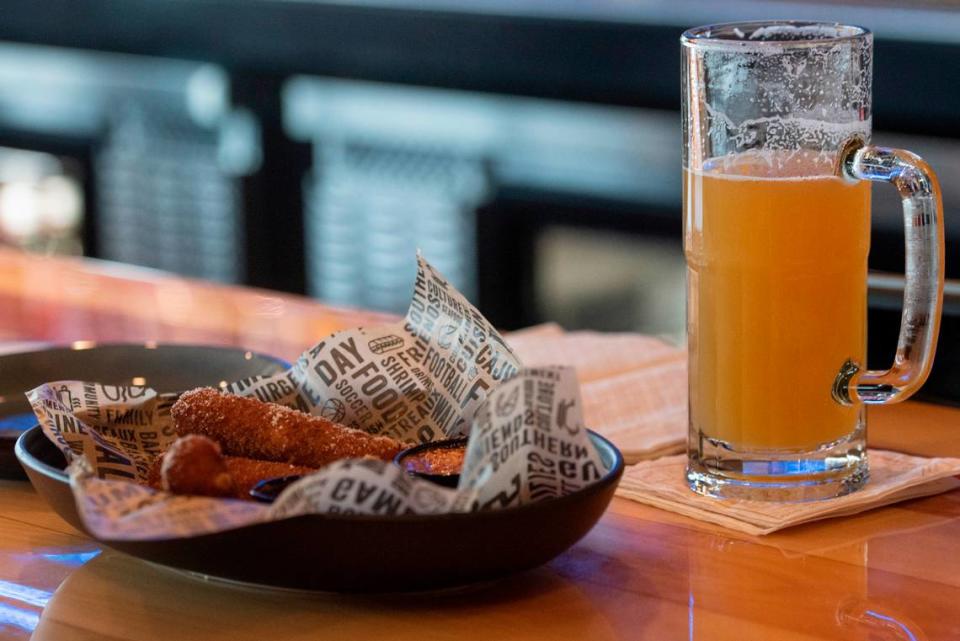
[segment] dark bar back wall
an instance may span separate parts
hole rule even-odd
[[[83,205],[75,241],[55,247],[211,279],[303,293],[331,302],[402,312],[419,247],[498,324],[508,329],[554,319],[569,327],[643,331],[682,341],[683,317],[679,150],[679,33],[694,24],[753,18],[820,19],[863,24],[875,32],[874,140],[918,150],[939,171],[945,191],[948,257],[960,252],[960,162],[960,119],[956,114],[960,65],[943,64],[959,53],[960,13],[943,6],[746,2],[588,2],[367,2],[355,5],[319,1],[53,0],[40,12],[27,0],[7,0],[0,26],[0,147],[55,159],[29,175],[48,183],[57,170],[76,183]],[[903,242],[897,196],[877,188],[871,269],[902,274]],[[960,400],[955,356],[957,303],[950,303],[931,395]],[[888,298],[871,302],[871,364],[885,362],[899,319]],[[0,240],[49,251],[51,239],[14,231],[6,238]],[[948,276],[960,280],[960,265],[947,261]]]

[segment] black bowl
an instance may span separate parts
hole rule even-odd
[[[410,475],[425,479],[442,486],[456,488],[459,482],[460,474],[433,474],[412,470],[407,467],[407,459],[432,451],[443,449],[464,448],[468,441],[467,437],[448,439],[424,443],[403,450],[394,457],[394,463],[400,466]]]
[[[45,382],[60,380],[83,380],[122,385],[136,384],[149,386],[159,392],[183,391],[201,386],[216,386],[222,381],[230,382],[257,375],[273,374],[287,369],[289,364],[279,359],[236,348],[225,347],[166,344],[100,344],[85,342],[69,347],[60,347],[0,356],[0,478],[25,478],[13,454],[15,439],[37,422],[23,393]]]
[[[496,578],[541,565],[558,555],[582,538],[600,518],[612,497],[623,470],[623,458],[614,445],[592,431],[590,437],[609,471],[596,483],[564,497],[496,511],[435,515],[411,515],[395,517],[344,515],[308,515],[195,537],[147,541],[100,541],[110,547],[151,562],[227,580],[285,588],[350,592],[394,592],[440,588]],[[64,457],[36,426],[22,435],[16,444],[16,454],[39,494],[68,522],[83,531],[64,469]]]

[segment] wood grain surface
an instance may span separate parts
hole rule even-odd
[[[617,498],[603,519],[582,541],[546,566],[506,580],[452,590],[411,595],[351,596],[260,590],[221,584],[150,565],[99,546],[70,527],[49,510],[25,482],[0,481],[0,638],[45,640],[266,639],[510,639],[805,640],[960,640],[960,491],[883,508],[857,516],[807,525],[760,538],[739,534]],[[0,249],[0,341],[174,341],[237,345],[291,359],[315,339],[342,327],[387,320],[384,315],[330,308],[306,299],[269,292],[219,286],[88,261],[30,258]],[[870,444],[919,454],[960,456],[960,410],[909,402],[869,411]]]

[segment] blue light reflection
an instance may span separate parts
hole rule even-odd
[[[39,614],[35,612],[0,602],[0,631],[5,627],[16,627],[31,633],[35,629],[39,622]]]
[[[54,594],[49,591],[15,582],[0,579],[0,599],[19,602],[15,604],[0,600],[0,637],[7,637],[2,631],[17,628],[31,633],[39,624],[40,613],[32,608],[44,609]],[[14,557],[28,557],[32,559],[41,558],[48,561],[70,567],[79,567],[99,555],[102,550],[98,549],[71,547],[73,548],[46,548],[50,550],[75,550],[70,552],[44,552],[27,555],[14,555]],[[23,604],[30,607],[22,607],[18,604]]]
[[[866,610],[866,614],[882,621],[892,624],[904,632],[911,641],[917,641],[917,638],[911,630],[904,624],[892,617],[872,610]]]
[[[79,567],[96,557],[101,553],[101,549],[96,549],[86,552],[51,554],[45,554],[39,555],[45,559],[54,562],[73,567]]]
[[[0,596],[19,601],[42,608],[46,606],[52,596],[51,592],[12,582],[0,580]]]

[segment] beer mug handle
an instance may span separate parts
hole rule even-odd
[[[944,273],[944,239],[941,192],[936,176],[924,160],[909,151],[866,145],[860,140],[852,140],[844,149],[840,158],[840,171],[845,178],[892,183],[897,189],[903,202],[906,259],[903,309],[897,350],[892,366],[886,370],[861,370],[859,365],[850,361],[844,364],[834,384],[833,397],[841,403],[885,404],[906,400],[924,383],[931,369],[936,348],[942,304]]]

